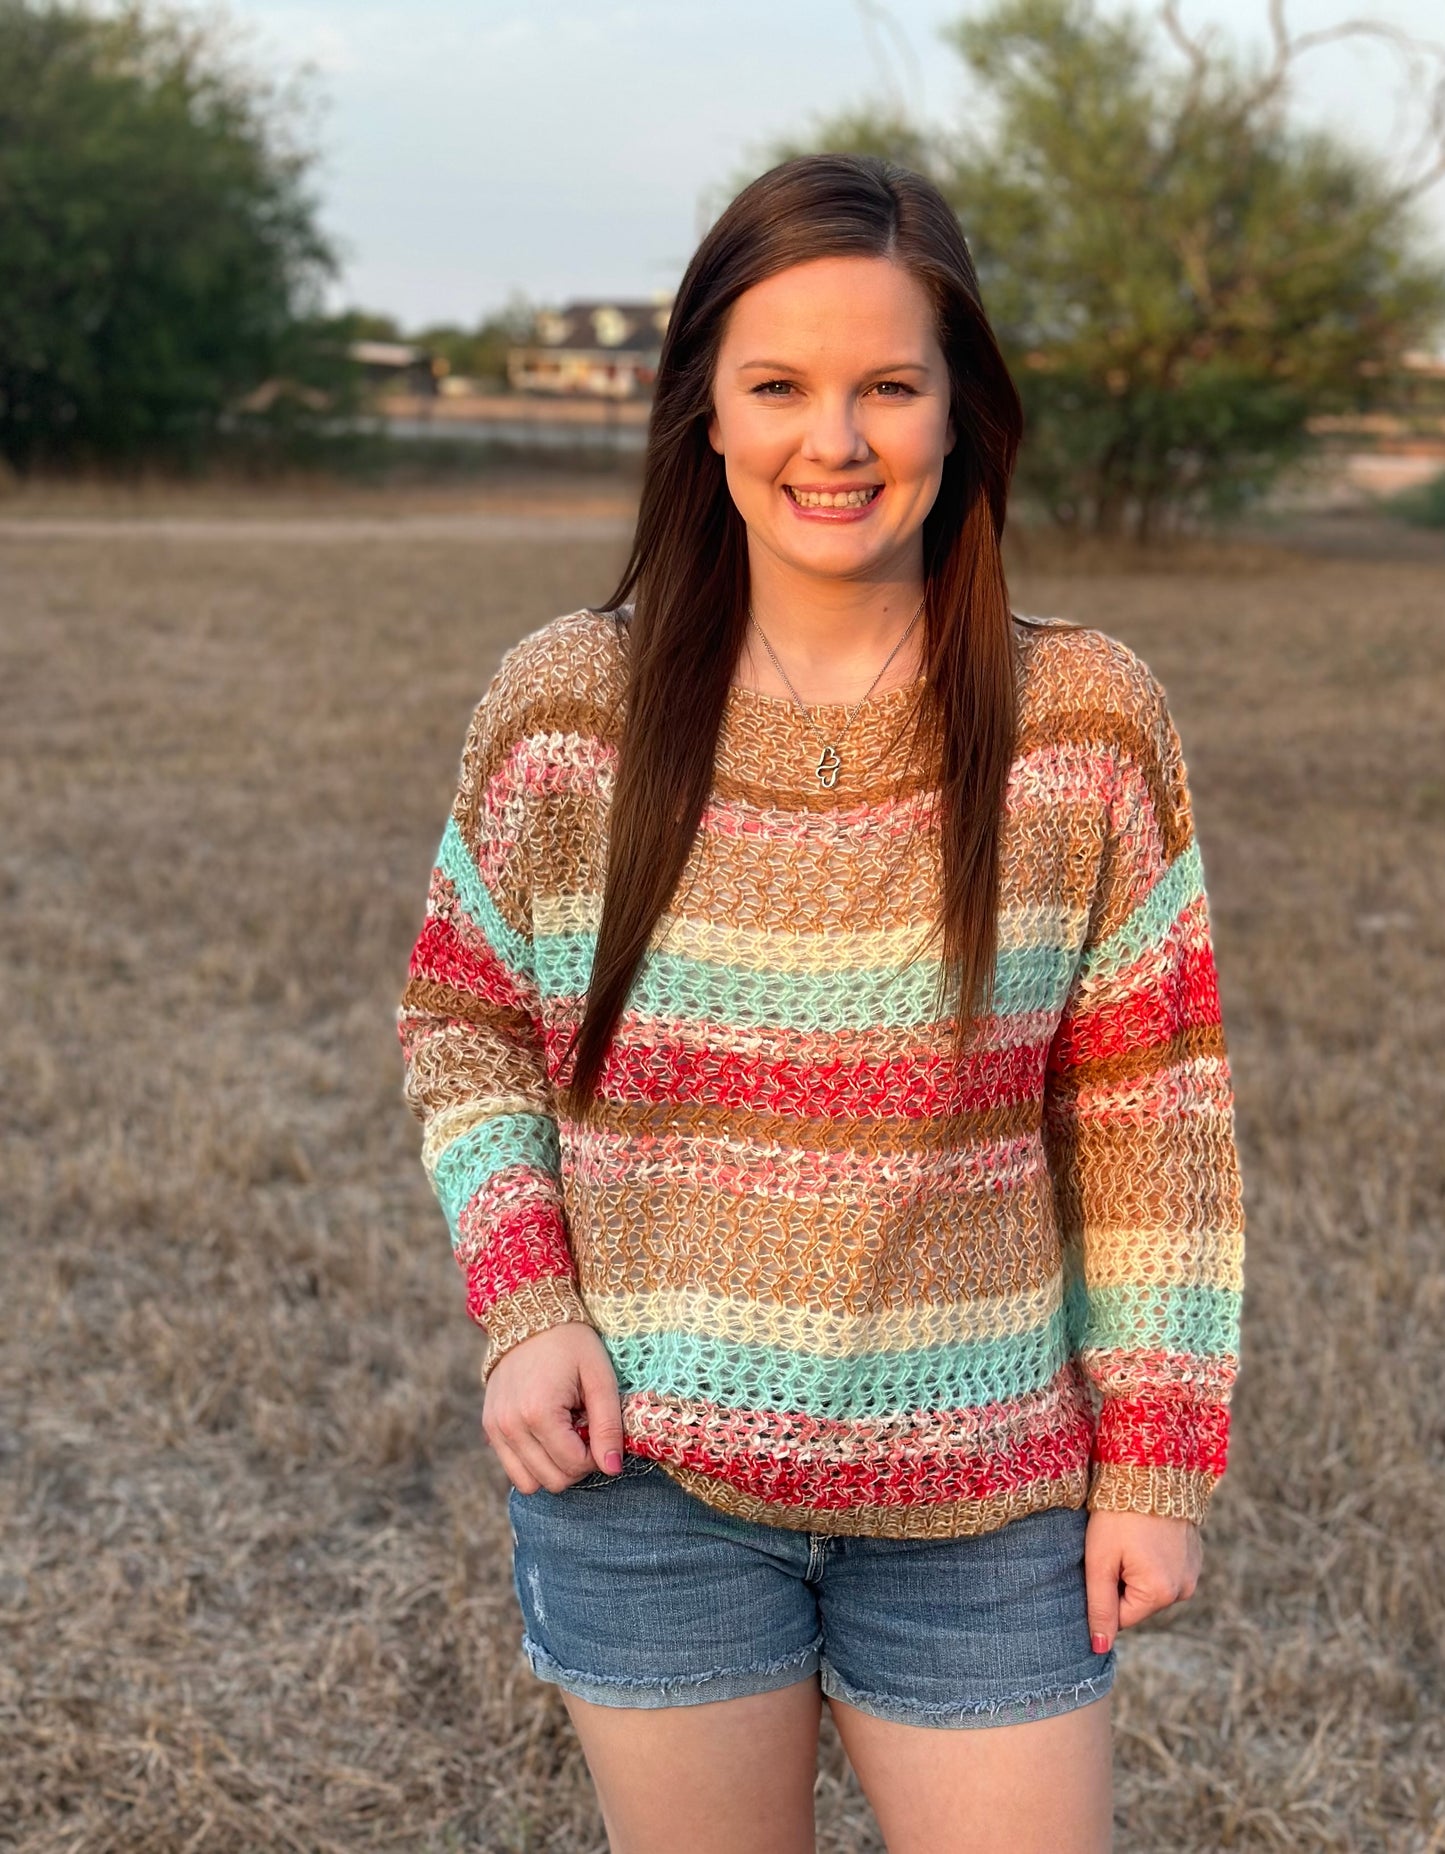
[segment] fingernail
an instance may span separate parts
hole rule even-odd
[[[607,1472],[620,1472],[622,1465],[622,1457],[619,1451],[614,1450],[606,1453],[604,1465]]]
[[[1109,1642],[1106,1635],[1095,1633],[1091,1635],[1091,1643],[1094,1654],[1106,1654],[1109,1650]]]

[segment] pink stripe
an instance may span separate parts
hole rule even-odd
[[[913,1152],[883,1162],[863,1148],[838,1150],[770,1143],[758,1133],[740,1130],[723,1144],[713,1135],[662,1134],[649,1139],[602,1129],[569,1127],[569,1148],[574,1154],[579,1180],[626,1179],[634,1189],[657,1179],[705,1192],[764,1201],[803,1202],[831,1197],[878,1202],[880,1191],[951,1199],[976,1198],[983,1192],[1002,1194],[1033,1188],[1047,1171],[1040,1135],[1031,1131],[1011,1140],[972,1142],[931,1154]]]
[[[485,1322],[485,1308],[492,1302],[535,1280],[556,1276],[572,1277],[574,1272],[562,1213],[556,1202],[542,1195],[498,1213],[486,1195],[468,1205],[459,1216],[457,1254],[466,1275],[468,1304],[475,1316]]]
[[[1101,1386],[1128,1385],[1132,1391],[1155,1394],[1162,1402],[1193,1405],[1225,1402],[1238,1377],[1238,1361],[1235,1357],[1149,1350],[1100,1349],[1090,1348],[1087,1355],[1091,1375]],[[1215,1277],[1202,1273],[1200,1280],[1206,1283]]]
[[[886,795],[875,802],[824,813],[795,812],[762,808],[737,800],[713,801],[704,810],[699,831],[725,838],[757,838],[781,844],[819,840],[820,834],[848,834],[865,824],[871,833],[901,834],[930,826],[939,801],[935,788],[900,797]],[[503,820],[519,794],[544,795],[566,792],[608,797],[619,763],[616,748],[596,738],[571,731],[523,737],[493,774],[481,796],[482,806],[493,823]],[[1015,819],[1032,809],[1093,805],[1113,774],[1113,753],[1086,742],[1048,745],[1019,755],[1012,765],[1005,798],[1005,814]]]
[[[1127,1111],[1131,1120],[1162,1127],[1181,1114],[1226,1113],[1232,1108],[1234,1097],[1228,1066],[1220,1057],[1205,1056],[1185,1059],[1141,1075],[1131,1074],[1116,1081],[1102,1080],[1079,1088],[1075,1097],[1078,1114],[1102,1118]]]
[[[708,1404],[661,1398],[650,1392],[627,1393],[623,1400],[624,1425],[631,1449],[720,1478],[756,1497],[786,1505],[842,1510],[863,1506],[900,1506],[998,1497],[1043,1480],[1060,1480],[1081,1471],[1088,1463],[1093,1430],[1074,1364],[1066,1363],[1045,1393],[988,1407],[931,1413],[915,1432],[899,1433],[899,1425],[828,1423],[796,1413],[721,1410]]]

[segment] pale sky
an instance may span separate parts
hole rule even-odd
[[[410,328],[441,319],[471,324],[517,291],[536,302],[671,291],[726,181],[778,137],[803,132],[814,117],[880,94],[887,83],[925,121],[959,121],[968,105],[966,71],[937,35],[939,26],[970,10],[968,0],[458,0],[229,0],[228,16],[245,31],[248,51],[274,69],[313,65],[324,223],[341,247],[345,270],[332,302],[391,312]],[[1388,155],[1421,126],[1421,113],[1401,115],[1399,66],[1385,53],[1356,45],[1314,51],[1303,65],[1298,109]],[[1387,22],[1421,38],[1445,39],[1442,0],[1292,0],[1287,15],[1295,32],[1318,30],[1352,16]],[[1181,0],[1187,26],[1217,25],[1236,41],[1265,45],[1266,0]],[[1445,247],[1445,183],[1429,196],[1428,217]]]

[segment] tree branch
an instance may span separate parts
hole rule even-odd
[[[1268,0],[1268,20],[1273,50],[1272,61],[1260,82],[1245,92],[1236,118],[1241,121],[1279,101],[1303,55],[1324,45],[1367,39],[1384,44],[1399,54],[1417,91],[1424,92],[1426,123],[1408,161],[1420,169],[1388,192],[1387,203],[1398,206],[1428,190],[1445,176],[1445,44],[1415,39],[1398,27],[1378,21],[1351,18],[1334,26],[1292,35],[1287,22],[1285,0]],[[1191,36],[1182,25],[1178,0],[1164,0],[1159,19],[1169,37],[1191,65],[1191,75],[1183,106],[1186,113],[1194,106],[1208,75],[1210,60],[1205,39]],[[1433,81],[1427,72],[1430,64],[1436,68]]]

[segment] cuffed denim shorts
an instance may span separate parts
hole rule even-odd
[[[509,1491],[514,1583],[524,1622],[522,1651],[534,1674],[588,1701],[616,1707],[655,1708],[721,1700],[773,1690],[819,1674],[822,1693],[882,1719],[942,1727],[984,1727],[1046,1718],[1101,1699],[1114,1684],[1115,1650],[1097,1656],[1090,1647],[1083,1562],[1086,1510],[1051,1508],[1021,1516],[986,1534],[938,1540],[826,1535],[744,1520],[716,1510],[680,1486],[655,1461],[628,1452],[620,1476],[594,1470],[559,1493]]]

